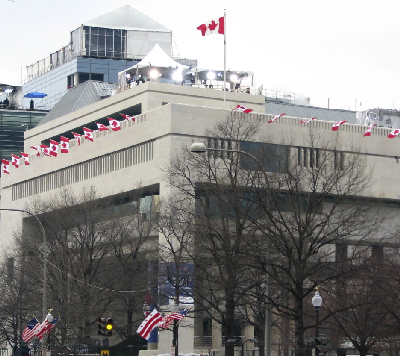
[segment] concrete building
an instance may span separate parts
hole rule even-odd
[[[269,137],[272,143],[280,145],[290,136],[291,140],[286,143],[291,150],[298,150],[306,155],[309,150],[307,137],[310,127],[322,137],[322,142],[338,140],[342,157],[357,150],[365,159],[368,166],[374,167],[369,196],[399,207],[398,183],[400,174],[399,149],[399,138],[387,139],[390,129],[384,128],[373,128],[371,137],[362,137],[367,126],[352,124],[343,124],[337,132],[332,132],[332,123],[342,118],[340,113],[331,122],[318,120],[311,122],[308,126],[300,124],[302,117],[284,116],[273,123],[267,124],[275,115],[265,111],[265,96],[232,92],[154,82],[149,81],[61,116],[55,116],[40,125],[25,132],[25,151],[31,153],[31,165],[18,168],[10,167],[10,175],[1,178],[1,208],[12,209],[22,209],[35,198],[50,199],[60,188],[67,187],[78,194],[84,188],[95,186],[101,198],[134,190],[140,182],[153,196],[163,199],[173,193],[160,169],[184,146],[206,139],[205,130],[230,115],[248,115],[248,120],[261,120],[262,126],[257,138]],[[60,136],[73,138],[71,132],[82,133],[82,127],[93,128],[94,142],[82,138],[81,146],[73,139],[70,143],[70,152],[56,157],[39,156],[29,147],[40,144],[48,144],[50,139],[58,141]],[[189,327],[181,329],[180,353],[206,353],[206,349],[222,352],[222,337],[215,337],[206,348],[194,341],[204,337],[190,318],[182,322]],[[4,210],[1,214],[1,251],[3,255],[13,238],[13,234],[23,223],[22,215]],[[146,350],[147,355],[165,354],[170,353],[172,332],[161,331],[157,350]],[[100,122],[112,118],[121,121],[121,131],[97,131],[95,122]],[[239,104],[254,110],[249,115],[232,110]],[[136,116],[136,121],[122,121],[121,113]]]

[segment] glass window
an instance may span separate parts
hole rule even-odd
[[[240,150],[248,153],[256,157],[259,163],[249,156],[242,154],[240,168],[246,170],[260,170],[259,162],[265,171],[270,172],[283,173],[287,172],[289,152],[289,147],[284,145],[280,145],[257,142],[247,142],[240,142]]]

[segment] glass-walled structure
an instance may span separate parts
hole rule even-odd
[[[119,29],[112,29],[97,27],[84,26],[83,28],[85,39],[84,45],[85,49],[85,56],[103,57],[122,59],[126,58],[126,39],[127,31]]]

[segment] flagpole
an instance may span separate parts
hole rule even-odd
[[[223,87],[224,93],[224,109],[226,109],[226,27],[226,9],[224,9],[224,89]]]

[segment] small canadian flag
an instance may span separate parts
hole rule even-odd
[[[71,133],[73,134],[75,139],[77,140],[78,146],[81,144],[81,135],[73,132]]]
[[[332,125],[332,129],[333,131],[337,131],[339,129],[340,125],[341,125],[347,122],[348,121],[340,121],[336,122],[336,123]]]
[[[13,154],[11,154],[12,159],[12,163],[11,161],[12,165],[13,165],[17,168],[19,167],[20,163],[20,157]]]
[[[69,151],[69,139],[65,137],[61,136],[60,139],[61,148],[60,152],[63,153],[68,153]]]
[[[49,156],[51,157],[50,148],[49,146],[45,145],[40,145],[41,149],[41,151],[42,151],[44,155]]]
[[[7,174],[11,174],[9,172],[9,168],[10,162],[8,160],[2,159],[2,171]]]
[[[112,118],[108,118],[110,126],[113,131],[116,131],[121,130],[120,122],[117,120]]]
[[[41,149],[40,146],[36,145],[35,146],[31,146],[31,148],[36,150],[37,152],[37,156],[40,156]]]
[[[29,154],[22,152],[21,151],[21,155],[24,160],[24,164],[26,165],[30,165]]]
[[[373,124],[369,126],[365,132],[363,136],[363,137],[367,136],[371,136],[371,132],[373,127],[377,126],[377,124]]]
[[[127,115],[120,113],[121,116],[128,121],[135,121],[135,117],[133,116]]]
[[[94,141],[93,136],[93,132],[92,130],[85,127],[83,127],[84,135],[85,139],[89,140],[93,142]]]
[[[316,119],[316,117],[312,117],[314,118],[304,119],[299,122],[301,124],[306,124]]]
[[[287,114],[285,113],[281,113],[283,114],[276,115],[275,117],[268,121],[268,123],[271,123],[275,121],[279,118]]]
[[[55,156],[53,157],[57,157],[59,145],[59,143],[53,140],[50,140],[50,155]]]
[[[394,138],[398,136],[400,132],[400,129],[394,129],[396,130],[392,130],[388,136],[388,138]]]
[[[104,131],[109,130],[109,128],[103,124],[99,123],[96,122],[97,126],[99,131]]]
[[[201,31],[202,36],[206,36],[212,34],[224,34],[225,30],[224,22],[224,17],[219,17],[218,19],[214,19],[198,26],[197,29]]]

